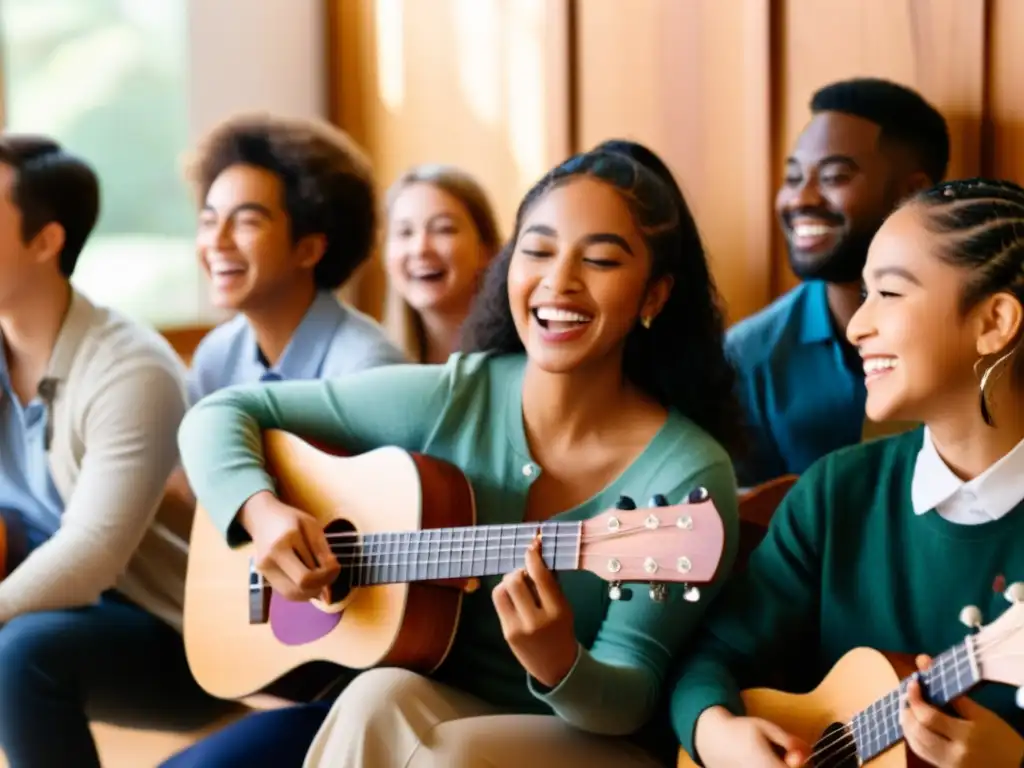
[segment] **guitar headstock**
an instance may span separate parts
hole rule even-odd
[[[1024,583],[1019,582],[1009,585],[1003,595],[1012,605],[988,625],[980,626],[980,613],[972,607],[965,608],[961,615],[962,622],[980,627],[972,639],[973,651],[981,679],[1018,687],[1024,686]],[[1022,695],[1018,690],[1018,706],[1023,706]]]
[[[669,505],[663,495],[655,495],[647,508],[638,508],[631,498],[621,497],[616,507],[583,522],[579,568],[587,570],[612,583],[608,592],[613,599],[628,599],[628,591],[621,586],[625,582],[651,582],[650,599],[660,602],[666,598],[665,583],[683,583],[688,585],[684,599],[698,601],[701,593],[691,585],[712,582],[718,570],[725,543],[724,524],[706,489],[698,487],[683,504]]]

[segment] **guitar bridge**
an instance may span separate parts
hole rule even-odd
[[[249,566],[249,584],[248,588],[249,600],[249,624],[266,624],[269,620],[269,612],[271,593],[271,588],[266,582],[264,577],[255,566],[254,560],[250,557]]]

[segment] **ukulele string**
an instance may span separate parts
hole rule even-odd
[[[852,722],[842,723],[840,729],[815,743],[815,747],[808,759],[808,766],[816,760],[824,757],[829,760],[849,758],[849,748],[853,747],[853,754],[857,753],[858,745]],[[972,652],[961,658],[954,655],[952,672],[958,677],[964,666],[971,672],[971,659],[982,652],[1002,642],[1004,638],[999,636],[974,642]],[[883,727],[872,719],[865,730],[864,737],[868,738]],[[1010,633],[1018,631],[1024,626],[1024,618],[1020,618],[1011,628]],[[905,678],[898,687],[901,692],[900,700],[903,700],[902,692],[911,678]],[[946,673],[945,669],[940,673],[940,677],[945,677]],[[1023,655],[1010,653],[1001,656]]]

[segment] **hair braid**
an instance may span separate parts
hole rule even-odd
[[[929,230],[948,237],[939,255],[947,262],[968,270],[970,276],[961,298],[961,307],[965,312],[983,299],[999,292],[1010,293],[1024,306],[1024,188],[1010,181],[980,178],[944,182],[920,193],[908,202],[924,205]],[[1024,376],[1024,355],[1017,355],[1013,363],[1019,375]]]

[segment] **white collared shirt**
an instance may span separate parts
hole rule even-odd
[[[968,525],[980,524],[1000,519],[1024,500],[1024,441],[1020,442],[1007,454],[977,477],[965,482],[952,471],[937,453],[930,431],[925,427],[922,446],[917,456],[911,490],[912,503],[915,514],[922,515],[933,509],[942,517],[953,523]]]

